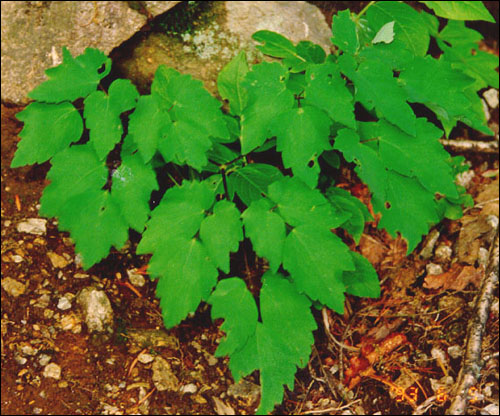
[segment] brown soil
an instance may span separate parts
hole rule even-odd
[[[218,400],[238,414],[252,414],[257,406],[251,399],[230,397],[227,392],[233,381],[225,359],[212,362],[218,339],[223,335],[211,320],[207,306],[201,306],[196,315],[167,333],[176,340],[176,345],[153,342],[145,347],[133,344],[130,335],[135,330],[161,330],[163,326],[158,302],[154,295],[155,282],[148,281],[134,292],[126,283],[127,270],[147,264],[145,258],[134,255],[133,244],[121,251],[113,251],[108,258],[85,272],[76,264],[74,248],[66,233],[59,232],[53,220],[47,221],[47,235],[38,236],[17,232],[17,223],[37,217],[39,200],[47,181],[45,177],[49,164],[14,169],[10,167],[22,125],[14,115],[23,108],[1,106],[2,246],[2,279],[9,277],[25,284],[25,293],[15,298],[2,288],[1,345],[1,410],[2,414],[199,414],[216,414]],[[438,398],[426,413],[442,414],[449,405],[449,385],[439,389],[434,385],[448,375],[455,382],[461,365],[461,358],[452,358],[449,347],[462,347],[482,271],[478,258],[467,266],[453,258],[424,260],[418,256],[423,244],[408,258],[402,240],[392,239],[370,222],[358,248],[376,266],[382,285],[381,299],[360,299],[349,296],[344,317],[329,311],[326,316],[331,333],[343,344],[362,348],[358,351],[340,347],[327,337],[322,314],[317,312],[318,328],[310,361],[306,368],[297,372],[294,392],[286,390],[283,404],[276,407],[275,414],[340,414],[347,410],[355,414],[411,414],[419,404],[437,392]],[[116,328],[113,336],[90,336],[81,321],[75,304],[68,310],[58,309],[58,300],[65,294],[75,294],[90,284],[102,287],[110,299],[115,314]],[[494,355],[484,366],[469,409],[472,415],[491,403],[498,403],[498,338],[498,294],[485,333],[482,357]],[[139,363],[135,359],[143,351],[168,359],[181,385],[196,384],[196,394],[154,390],[151,365]],[[498,155],[465,154],[475,173],[468,190],[475,199],[498,179]],[[471,267],[479,278],[465,282],[465,288],[429,289],[426,267],[429,262],[441,265],[443,285],[452,273]],[[461,244],[460,233],[466,221],[446,221],[436,227],[441,233],[435,245],[452,247],[455,254]],[[343,181],[354,194],[366,199],[367,193],[345,169]],[[44,377],[44,355],[63,370],[60,379]],[[55,267],[48,257],[50,251],[65,257],[68,264],[62,268]],[[470,221],[484,214],[483,205],[467,211]],[[498,131],[498,107],[490,122],[490,127]],[[46,307],[36,307],[44,293],[50,300]],[[477,244],[487,249],[490,243],[483,235]],[[433,358],[432,350],[445,352],[442,360]],[[341,381],[351,385],[350,391],[342,391],[338,386]],[[63,328],[62,320],[74,320],[74,325]],[[247,379],[258,384],[258,374]],[[469,139],[477,133],[469,130]]]

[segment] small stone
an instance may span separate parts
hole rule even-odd
[[[46,226],[47,220],[38,218],[31,218],[26,221],[22,222],[17,225],[17,231],[35,235],[46,235]]]
[[[179,391],[182,393],[189,394],[193,394],[197,392],[197,386],[193,383],[189,383],[191,384],[184,385],[180,387]]]
[[[70,301],[67,297],[64,296],[60,298],[58,302],[57,308],[61,310],[66,310],[70,309],[72,305]]]
[[[46,253],[54,268],[65,268],[69,263],[69,261],[64,257],[54,252],[50,251],[50,252]]]
[[[39,363],[41,367],[48,365],[52,357],[50,355],[46,354],[41,354],[38,360]]]
[[[75,273],[74,276],[74,278],[80,279],[84,279],[89,277],[89,275],[85,273]]]
[[[48,294],[44,294],[40,296],[33,304],[34,307],[43,308],[47,308],[51,300],[49,295]]]
[[[430,263],[426,265],[426,270],[428,275],[438,275],[443,273],[443,271],[442,266],[434,263]]]
[[[37,350],[32,347],[32,346],[28,344],[29,345],[24,345],[21,347],[21,351],[24,355],[33,356],[37,354]]]
[[[61,375],[61,367],[54,363],[49,363],[44,369],[43,376],[47,378],[53,378],[57,380],[59,380]]]
[[[82,289],[77,296],[77,301],[83,312],[85,322],[90,333],[97,332],[106,332],[113,333],[113,311],[109,300],[105,292],[94,287],[87,287]]]
[[[206,358],[209,366],[213,366],[217,364],[218,363],[218,359],[214,356],[210,354],[206,354]]]
[[[440,261],[442,262],[446,262],[450,260],[453,252],[451,247],[450,247],[446,245],[441,245],[436,248],[435,255],[435,259]]]
[[[475,172],[472,170],[468,170],[470,171],[466,171],[459,173],[456,177],[456,183],[461,186],[467,188],[472,179],[475,175]]]
[[[145,353],[139,354],[138,361],[144,364],[147,364],[153,361],[154,359],[154,358],[151,354]]]
[[[127,274],[130,282],[133,285],[137,287],[143,287],[145,284],[145,279],[143,275],[136,272],[136,269],[130,269],[132,270],[127,270]]]
[[[499,105],[499,92],[498,90],[494,88],[490,88],[490,89],[484,92],[483,96],[490,108],[494,109],[495,108]]]
[[[260,387],[255,384],[242,379],[239,383],[230,385],[228,389],[228,395],[236,398],[240,398],[248,401],[252,403],[258,400],[260,393]]]
[[[33,414],[42,414],[43,410],[43,409],[38,407],[34,407],[33,410]]]
[[[70,314],[62,317],[60,321],[61,329],[65,331],[71,331],[71,332],[76,334],[81,332],[81,328],[80,319],[76,316],[74,314]]]
[[[44,309],[43,316],[44,314],[44,318],[49,319],[51,319],[54,315],[54,311],[50,309],[46,308],[48,309]]]
[[[12,261],[16,263],[20,263],[24,260],[22,256],[18,255],[12,255],[11,257]]]
[[[17,297],[25,293],[26,289],[26,286],[22,283],[16,280],[9,277],[5,278],[1,280],[1,285],[2,287],[10,296]]]
[[[167,390],[174,391],[178,391],[179,380],[176,376],[172,371],[170,365],[166,360],[159,356],[156,356],[154,360],[152,367],[153,374],[152,377],[153,382],[158,391],[163,391]]]
[[[27,360],[27,358],[21,356],[16,354],[14,357],[15,361],[20,365],[22,365],[26,364]]]

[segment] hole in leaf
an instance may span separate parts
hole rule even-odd
[[[312,160],[311,159],[308,163],[308,167],[312,168],[314,165],[314,161]]]
[[[329,142],[330,146],[334,147],[332,146],[334,146],[334,141],[335,143],[334,139],[330,139]]]
[[[100,68],[99,67],[97,71],[98,73],[99,74],[100,74],[104,72],[106,67],[105,64],[102,64]]]
[[[391,207],[391,205],[389,201],[386,201],[385,203],[385,207],[386,209],[390,209]]]

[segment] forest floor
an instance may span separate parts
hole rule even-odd
[[[44,179],[50,164],[10,169],[22,125],[14,116],[23,108],[1,105],[1,202],[1,263],[2,280],[1,303],[1,414],[252,414],[258,405],[258,374],[247,377],[243,384],[235,385],[225,360],[213,356],[221,337],[220,322],[212,323],[207,305],[201,306],[196,314],[168,332],[164,330],[154,282],[147,279],[143,286],[131,283],[126,276],[147,264],[147,256],[135,256],[133,242],[85,272],[75,257],[74,246],[67,233],[59,232],[53,219],[46,220],[46,232],[35,234],[18,231],[19,224],[38,217],[39,200],[48,181]],[[274,414],[443,414],[450,404],[452,389],[461,368],[468,326],[474,314],[474,304],[484,273],[498,212],[499,154],[461,153],[471,165],[467,188],[475,203],[459,221],[446,220],[432,229],[429,235],[409,257],[403,239],[395,239],[369,222],[358,246],[351,242],[351,248],[361,252],[375,266],[380,278],[383,293],[379,299],[361,299],[348,296],[345,313],[341,316],[331,311],[314,312],[318,322],[310,363],[297,372],[294,391],[286,390],[283,404],[276,407]],[[499,300],[497,292],[493,300],[482,346],[483,365],[477,385],[470,392],[469,415],[498,409],[499,379]],[[74,300],[80,290],[91,285],[104,289],[113,307],[115,326],[113,335],[90,335]],[[167,360],[178,383],[177,390],[157,391],[154,386],[151,358],[159,355]],[[345,165],[339,183],[369,205],[369,192]],[[498,106],[491,110],[490,127],[498,134]],[[475,132],[462,128],[457,136],[483,140]]]

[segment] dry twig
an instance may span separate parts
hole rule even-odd
[[[453,415],[461,415],[465,414],[468,400],[468,394],[470,390],[476,383],[479,378],[483,362],[481,359],[481,351],[483,334],[488,317],[492,299],[499,280],[499,233],[497,228],[496,236],[490,249],[488,264],[481,288],[476,301],[475,310],[475,315],[471,321],[468,331],[466,350],[462,367],[454,390],[456,394],[446,414]]]
[[[455,140],[441,139],[440,142],[446,147],[458,152],[471,151],[481,153],[498,153],[499,149],[498,141],[494,141],[486,142],[482,141],[464,140]]]

